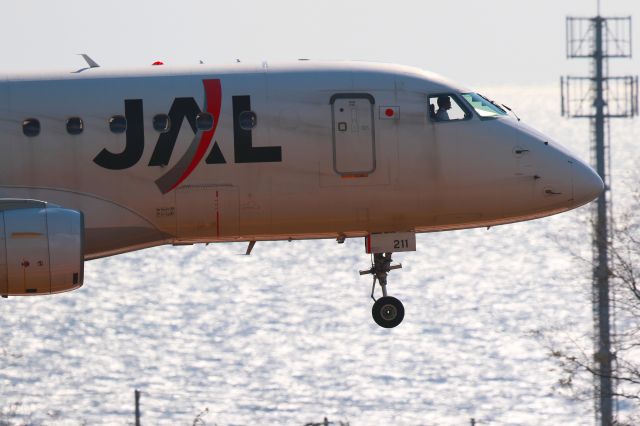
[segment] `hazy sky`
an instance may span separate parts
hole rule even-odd
[[[168,64],[187,65],[203,60],[208,64],[227,63],[239,58],[245,62],[277,61],[307,58],[318,60],[347,59],[402,63],[438,72],[462,83],[478,85],[505,84],[556,84],[561,74],[589,72],[588,60],[565,60],[565,15],[592,16],[596,14],[596,0],[444,0],[438,1],[324,0],[320,1],[280,0],[205,1],[201,0],[111,0],[107,1],[73,0],[6,0],[3,5],[0,28],[3,70],[63,68],[76,69],[84,65],[77,53],[87,52],[102,66],[115,68],[148,65],[159,58]],[[640,0],[602,0],[602,15],[607,16],[634,16],[639,26]],[[640,60],[612,60],[610,74],[639,73]],[[640,40],[635,36],[636,51]]]

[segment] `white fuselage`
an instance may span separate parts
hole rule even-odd
[[[420,232],[493,225],[531,219],[565,211],[590,201],[600,192],[602,184],[592,170],[549,139],[508,116],[483,120],[475,111],[467,121],[435,122],[429,118],[428,97],[439,94],[457,94],[468,92],[430,73],[399,66],[346,63],[322,64],[303,62],[289,65],[252,67],[241,64],[218,68],[202,66],[181,72],[160,66],[133,72],[111,72],[96,68],[65,75],[7,77],[0,86],[0,198],[41,200],[83,212],[86,230],[85,259],[90,259],[165,243],[177,243],[363,236],[373,232],[415,231]],[[197,109],[210,112],[216,119],[212,130],[193,130],[191,122]],[[160,113],[172,117],[170,133],[160,134],[154,127],[154,117]],[[127,116],[127,132],[114,134],[108,121],[114,116]],[[22,123],[30,119],[36,119],[41,127],[38,136],[25,136]],[[82,133],[74,135],[66,131],[69,118],[82,119]],[[254,116],[238,116],[252,110]]]

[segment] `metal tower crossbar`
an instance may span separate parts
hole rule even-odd
[[[566,17],[566,54],[568,59],[581,58],[595,58],[594,44],[596,36],[595,34],[598,20],[602,25],[602,41],[601,52],[602,58],[631,58],[632,54],[632,34],[631,17],[609,17],[605,18],[599,16],[595,17]]]
[[[617,77],[603,77],[602,81],[604,105],[604,118],[630,118],[638,115],[638,76],[619,76]],[[597,116],[594,108],[595,90],[594,77],[566,76],[561,78],[561,115],[573,118],[588,118],[593,119]]]

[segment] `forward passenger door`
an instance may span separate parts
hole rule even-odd
[[[372,96],[367,94],[336,94],[331,98],[333,129],[333,140],[334,168],[335,172],[341,175],[367,175],[376,170],[374,116],[374,100]]]

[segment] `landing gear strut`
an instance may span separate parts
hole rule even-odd
[[[371,296],[375,303],[372,308],[372,315],[375,322],[380,326],[384,328],[393,328],[400,324],[404,317],[404,308],[401,302],[397,298],[387,295],[387,275],[391,270],[403,268],[401,264],[395,265],[391,265],[392,261],[392,252],[385,253],[374,253],[372,266],[369,270],[359,271],[360,275],[373,275],[373,282]],[[374,296],[376,282],[378,282],[382,290],[383,297],[376,300]]]

